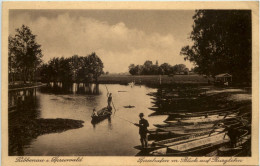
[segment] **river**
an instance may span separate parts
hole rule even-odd
[[[32,115],[26,117],[34,118],[53,119],[58,118],[80,120],[84,121],[83,128],[73,129],[58,133],[54,133],[41,135],[36,138],[32,138],[27,144],[21,147],[22,154],[26,156],[54,156],[58,155],[65,156],[70,156],[74,155],[79,156],[98,156],[102,155],[113,156],[132,156],[140,152],[132,147],[140,144],[138,130],[136,126],[123,119],[136,123],[139,121],[139,113],[143,112],[150,124],[150,128],[153,128],[153,124],[158,123],[162,123],[168,116],[147,116],[154,112],[148,109],[154,105],[151,98],[147,93],[156,92],[157,88],[150,88],[146,86],[130,86],[114,84],[106,85],[106,86],[102,84],[98,85],[91,84],[87,86],[80,84],[73,84],[72,86],[65,88],[60,85],[57,87],[42,87],[37,89],[36,94],[31,100],[36,101],[27,103],[25,108],[19,112],[23,111],[31,113]],[[100,109],[107,106],[107,88],[112,94],[113,100],[116,110],[115,114],[111,116],[111,118],[94,125],[91,122],[91,116],[93,108]],[[133,108],[125,108],[123,107],[130,105],[136,106]],[[12,113],[12,117],[17,117],[16,112]],[[14,121],[9,118],[9,121]]]

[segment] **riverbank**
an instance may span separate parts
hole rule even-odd
[[[24,155],[21,149],[22,149],[23,146],[29,145],[31,141],[41,135],[53,133],[63,132],[67,130],[80,128],[84,126],[83,125],[84,121],[79,120],[65,119],[19,119],[19,121],[13,121],[9,123],[9,155]]]
[[[182,84],[190,84],[203,85],[207,85],[208,83],[208,78],[201,75],[175,75],[173,76],[163,75],[118,75],[103,75],[98,78],[98,82],[102,84],[127,84],[131,82],[135,82],[135,84],[141,85],[145,84],[146,85],[163,85]]]
[[[25,89],[34,88],[46,85],[47,84],[40,83],[42,82],[30,83],[16,82],[12,84],[10,84],[8,85],[8,89],[9,91],[20,90]]]

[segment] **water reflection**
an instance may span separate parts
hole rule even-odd
[[[31,141],[35,138],[30,138],[25,136],[23,132],[25,131],[20,128],[24,129],[28,128],[28,121],[37,118],[40,114],[40,113],[37,108],[39,107],[39,100],[37,96],[36,95],[36,89],[26,89],[28,90],[18,91],[10,91],[8,97],[9,95],[9,101],[8,99],[9,105],[8,126],[9,126],[8,130],[9,134],[9,155],[24,155],[24,147],[25,147],[31,143]]]
[[[99,84],[81,83],[66,84],[60,83],[53,83],[53,82],[48,85],[48,86],[41,88],[41,92],[44,93],[62,94],[78,94],[95,95],[100,95],[99,86]]]
[[[109,117],[108,120],[108,129],[111,130],[113,129],[111,119],[111,117]]]
[[[94,130],[95,130],[97,126],[101,123],[105,123],[107,120],[107,125],[108,123],[107,127],[110,131],[111,130],[113,129],[111,117],[107,117],[109,118],[106,118],[102,120],[95,123],[91,122],[92,125]]]
[[[143,112],[150,125],[150,129],[154,128],[153,124],[161,124],[168,118],[176,118],[176,114],[174,117],[169,116],[158,116],[161,114],[169,112],[176,112],[185,110],[194,111],[214,110],[210,107],[217,107],[216,97],[212,96],[205,97],[203,89],[197,86],[183,87],[168,87],[150,88],[145,86],[141,86],[107,85],[108,90],[113,94],[113,100],[116,110],[116,114],[97,123],[91,123],[91,116],[93,108],[99,110],[107,106],[107,91],[105,85],[87,84],[75,84],[65,85],[61,83],[53,83],[48,86],[37,89],[30,89],[23,91],[10,91],[8,96],[9,114],[9,155],[24,155],[37,156],[60,155],[79,155],[86,156],[107,155],[111,156],[115,155],[120,156],[134,155],[140,152],[132,147],[140,144],[139,139],[138,128],[127,121],[135,123],[139,121],[139,113]],[[32,132],[35,125],[27,125],[32,124],[35,119],[71,119],[84,121],[84,126],[80,128],[75,128],[72,130],[66,130],[48,132],[42,133]],[[222,102],[218,101],[222,106],[228,103],[227,101]],[[130,108],[125,106],[135,106]],[[156,115],[150,117],[147,115]]]
[[[9,138],[9,140],[13,140],[10,149],[11,155],[31,155],[35,156],[58,155],[81,155],[85,156],[98,155],[129,155],[133,156],[139,151],[132,147],[139,145],[139,136],[137,127],[119,118],[121,117],[132,122],[139,122],[139,113],[143,112],[148,120],[152,129],[154,123],[162,123],[166,118],[165,116],[160,118],[148,117],[148,115],[152,113],[148,108],[152,106],[151,100],[147,93],[155,92],[156,89],[143,86],[139,87],[135,86],[133,87],[121,85],[107,85],[108,90],[113,94],[113,99],[116,109],[116,116],[106,119],[95,125],[91,124],[91,114],[94,107],[98,110],[107,106],[107,91],[105,85],[85,84],[77,84],[65,85],[61,83],[53,83],[48,86],[39,88],[36,93],[32,98],[37,103],[31,104],[25,96],[24,100],[27,104],[23,103],[22,111],[15,110],[9,118],[9,127],[12,128],[12,124],[15,124],[13,118],[20,118],[23,122],[27,122],[31,119],[57,119],[55,118],[80,120],[84,121],[84,127],[57,133],[53,133],[42,135],[36,135],[26,142],[22,133],[17,132],[14,138]],[[129,109],[124,109],[128,105],[132,105],[136,107]],[[16,130],[9,130],[13,134]],[[28,116],[25,116],[26,112],[28,112]],[[22,95],[27,93],[20,92]],[[118,92],[123,90],[124,93]]]

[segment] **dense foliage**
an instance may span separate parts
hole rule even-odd
[[[84,57],[82,56],[75,55],[69,58],[63,58],[65,57],[57,58],[52,58],[47,64],[43,64],[40,69],[40,74],[43,82],[60,82],[67,83],[78,82],[76,83],[85,82],[97,82],[98,78],[103,72],[103,64],[101,60],[96,54],[97,53],[93,53],[89,55]]]
[[[19,29],[16,29],[16,34],[13,36],[9,36],[8,41],[8,66],[10,81],[16,81],[17,79],[22,80],[25,82],[34,80],[36,71],[39,66],[41,63],[42,54],[41,45],[39,45],[36,41],[36,36],[32,34],[30,28],[24,25]]]
[[[182,73],[184,74],[188,74],[189,70],[184,64],[179,64],[172,66],[170,64],[166,63],[164,63],[159,66],[157,61],[156,64],[153,64],[153,62],[148,60],[146,61],[145,61],[143,65],[137,65],[131,64],[129,67],[129,73],[132,75],[161,75],[178,74]]]
[[[196,66],[196,70],[200,73],[214,76],[221,73],[230,73],[233,75],[233,79],[237,82],[251,82],[252,49],[251,11],[243,10],[197,10],[193,17],[194,21],[193,30],[190,35],[190,37],[193,41],[193,45],[183,47],[181,51],[181,55],[185,56],[185,60],[193,61]]]

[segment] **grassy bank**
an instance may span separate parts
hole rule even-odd
[[[155,75],[134,75],[136,76],[128,75],[103,75],[98,79],[99,83],[108,84],[127,84],[133,81],[137,84],[156,85],[162,85],[181,84],[197,84],[204,85],[208,84],[208,80],[206,77],[199,75],[176,75],[172,76],[162,75],[163,76]]]
[[[29,145],[31,141],[41,135],[45,134],[61,132],[72,129],[75,129],[83,127],[84,122],[79,120],[65,119],[22,119],[24,120],[19,119],[21,120],[15,122],[9,123],[9,155],[24,155],[23,152],[23,148],[21,147]]]

